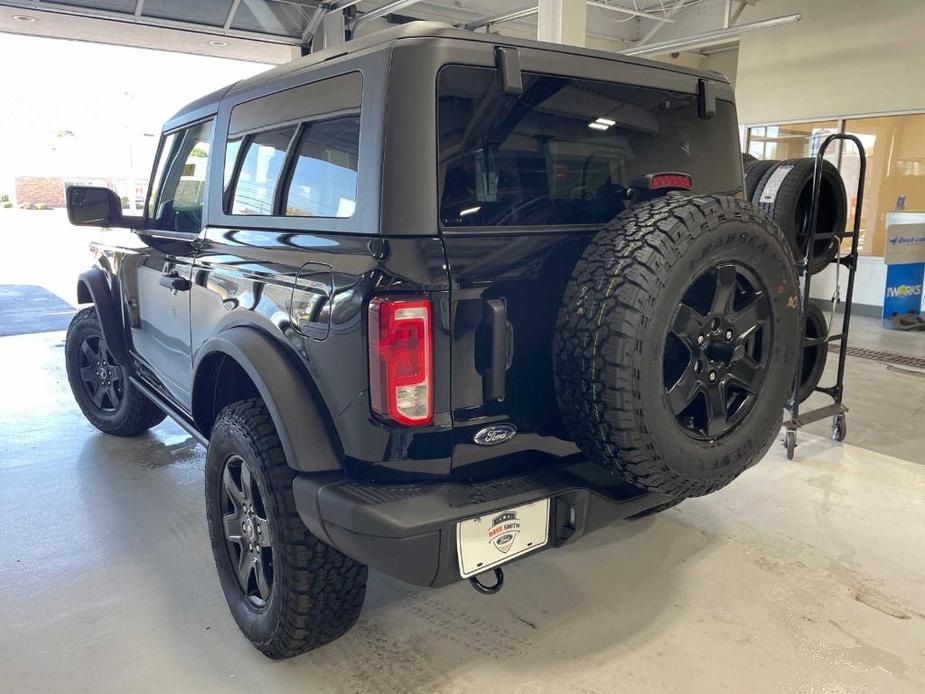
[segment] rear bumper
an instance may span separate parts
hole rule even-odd
[[[456,525],[459,521],[547,498],[551,499],[549,542],[543,549],[561,546],[613,521],[626,518],[668,501],[669,497],[645,492],[616,478],[592,463],[584,461],[558,468],[508,476],[475,483],[433,482],[410,484],[379,484],[354,482],[341,474],[301,475],[294,480],[293,487],[297,509],[306,526],[318,537],[354,559],[401,580],[417,585],[439,587],[460,580],[456,544]]]

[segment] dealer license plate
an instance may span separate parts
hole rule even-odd
[[[550,505],[549,498],[539,501],[460,522],[457,526],[457,549],[461,577],[467,578],[500,565],[526,553],[544,546],[548,541]]]

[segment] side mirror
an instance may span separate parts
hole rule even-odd
[[[103,187],[81,186],[70,186],[67,190],[66,197],[68,217],[71,224],[79,226],[110,227],[125,227],[138,228],[140,224],[140,218],[123,216],[121,200],[112,190]]]

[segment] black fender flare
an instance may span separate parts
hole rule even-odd
[[[104,340],[109,351],[119,365],[131,369],[131,360],[129,355],[120,313],[121,308],[114,299],[106,274],[99,267],[94,267],[79,276],[77,287],[78,303],[94,303]]]
[[[234,360],[245,372],[255,385],[271,416],[290,467],[303,472],[316,472],[340,470],[342,466],[334,437],[326,423],[318,403],[303,375],[274,339],[257,329],[245,326],[237,326],[229,328],[206,341],[198,351],[194,367],[194,383],[192,397],[195,412],[198,399],[210,395],[201,392],[200,366],[208,356],[220,353]]]

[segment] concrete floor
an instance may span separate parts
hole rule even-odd
[[[144,437],[130,441],[100,435],[84,421],[71,399],[62,367],[63,332],[0,338],[0,510],[0,544],[7,554],[0,580],[0,689],[4,694],[66,692],[471,692],[489,690],[572,692],[921,692],[925,690],[925,438],[921,431],[925,380],[897,375],[863,359],[849,362],[849,440],[867,449],[801,433],[796,461],[787,462],[780,447],[729,487],[712,496],[689,501],[657,517],[609,527],[568,548],[544,553],[510,567],[502,594],[482,598],[465,583],[434,591],[407,586],[372,572],[364,613],[353,632],[323,649],[282,663],[266,660],[241,637],[224,604],[208,547],[202,497],[203,451],[175,425],[166,422]],[[904,430],[913,443],[898,445],[883,430]]]

